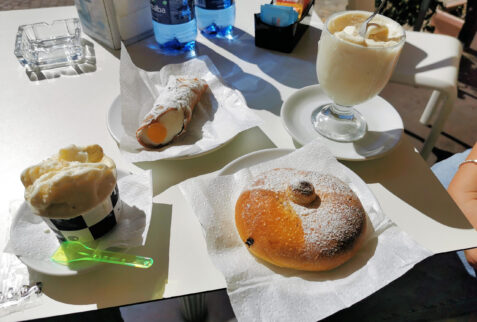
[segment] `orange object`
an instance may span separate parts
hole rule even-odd
[[[167,134],[167,130],[165,126],[158,122],[157,122],[150,124],[147,128],[147,134],[150,140],[154,142],[155,143],[159,144],[163,142]]]
[[[294,10],[298,12],[298,15],[300,19],[303,12],[311,0],[276,0],[274,4],[284,6],[290,6],[294,8]]]
[[[435,26],[435,33],[444,34],[455,37],[457,37],[464,23],[464,20],[459,18],[444,11],[437,9],[434,15],[431,20],[431,25]]]

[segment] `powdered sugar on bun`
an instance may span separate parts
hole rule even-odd
[[[236,205],[236,224],[241,238],[248,246],[249,250],[257,256],[276,265],[305,270],[328,270],[340,265],[352,257],[362,243],[366,225],[366,214],[356,194],[343,182],[336,177],[315,172],[280,168],[262,173],[246,188],[239,198]],[[311,198],[309,184],[316,195]],[[291,191],[299,196],[290,195]],[[249,241],[253,240],[252,246]]]

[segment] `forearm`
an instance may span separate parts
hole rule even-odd
[[[449,185],[448,192],[474,228],[477,229],[477,164],[471,163],[461,165],[456,174]],[[466,160],[477,159],[477,142],[466,159]]]

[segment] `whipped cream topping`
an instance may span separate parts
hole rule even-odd
[[[109,196],[116,184],[116,173],[114,161],[103,154],[102,148],[98,145],[93,145],[85,147],[79,147],[72,145],[62,149],[55,155],[39,163],[24,170],[20,177],[25,189],[25,199],[30,205],[34,213],[38,215],[53,218],[72,218],[92,208]]]
[[[400,42],[403,36],[402,29],[400,25],[391,19],[378,15],[373,18],[368,25],[365,37],[363,37],[359,34],[359,30],[363,22],[367,19],[369,15],[359,12],[350,12],[339,16],[329,23],[328,28],[330,32],[340,39],[349,42],[367,47],[390,47],[394,46]]]

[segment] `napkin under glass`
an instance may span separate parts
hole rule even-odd
[[[202,176],[190,179],[180,184],[180,189],[202,225],[209,254],[214,264],[224,275],[227,285],[227,289],[233,309],[239,321],[318,321],[363,299],[402,275],[420,261],[431,255],[430,251],[422,247],[384,215],[378,203],[364,182],[357,176],[338,162],[325,147],[316,140],[309,144],[283,157],[256,165],[239,171],[232,175],[220,176]],[[314,171],[334,175],[349,185],[361,201],[369,219],[366,240],[363,246],[352,259],[335,269],[325,272],[308,272],[276,267],[253,256],[241,240],[235,226],[235,203],[246,184],[260,173],[270,169],[286,167]]]
[[[147,72],[135,66],[125,46],[121,49],[120,74],[120,88],[121,120],[125,133],[120,139],[120,149],[125,158],[131,162],[152,161],[164,159],[187,157],[200,154],[214,149],[227,142],[241,132],[261,124],[261,119],[246,105],[243,95],[238,91],[225,86],[218,70],[207,56],[198,57],[180,64],[171,64],[164,66],[159,72]],[[165,88],[170,75],[181,75],[192,76],[204,79],[209,87],[195,108],[193,113],[191,122],[188,126],[185,133],[168,145],[158,150],[149,150],[140,145],[136,139],[135,134],[145,116],[154,106],[157,99]]]
[[[118,172],[119,177],[117,183],[122,204],[122,209],[116,226],[104,236],[97,240],[96,248],[105,249],[112,247],[125,248],[123,249],[141,246],[145,244],[151,218],[152,206],[152,180],[150,171],[145,171],[137,174],[123,174]],[[56,236],[39,216],[34,215],[28,205],[24,201],[16,210],[12,210],[17,218],[10,231],[10,239],[4,251],[22,257],[26,257],[32,259],[50,261],[49,257],[56,251],[60,244]]]

